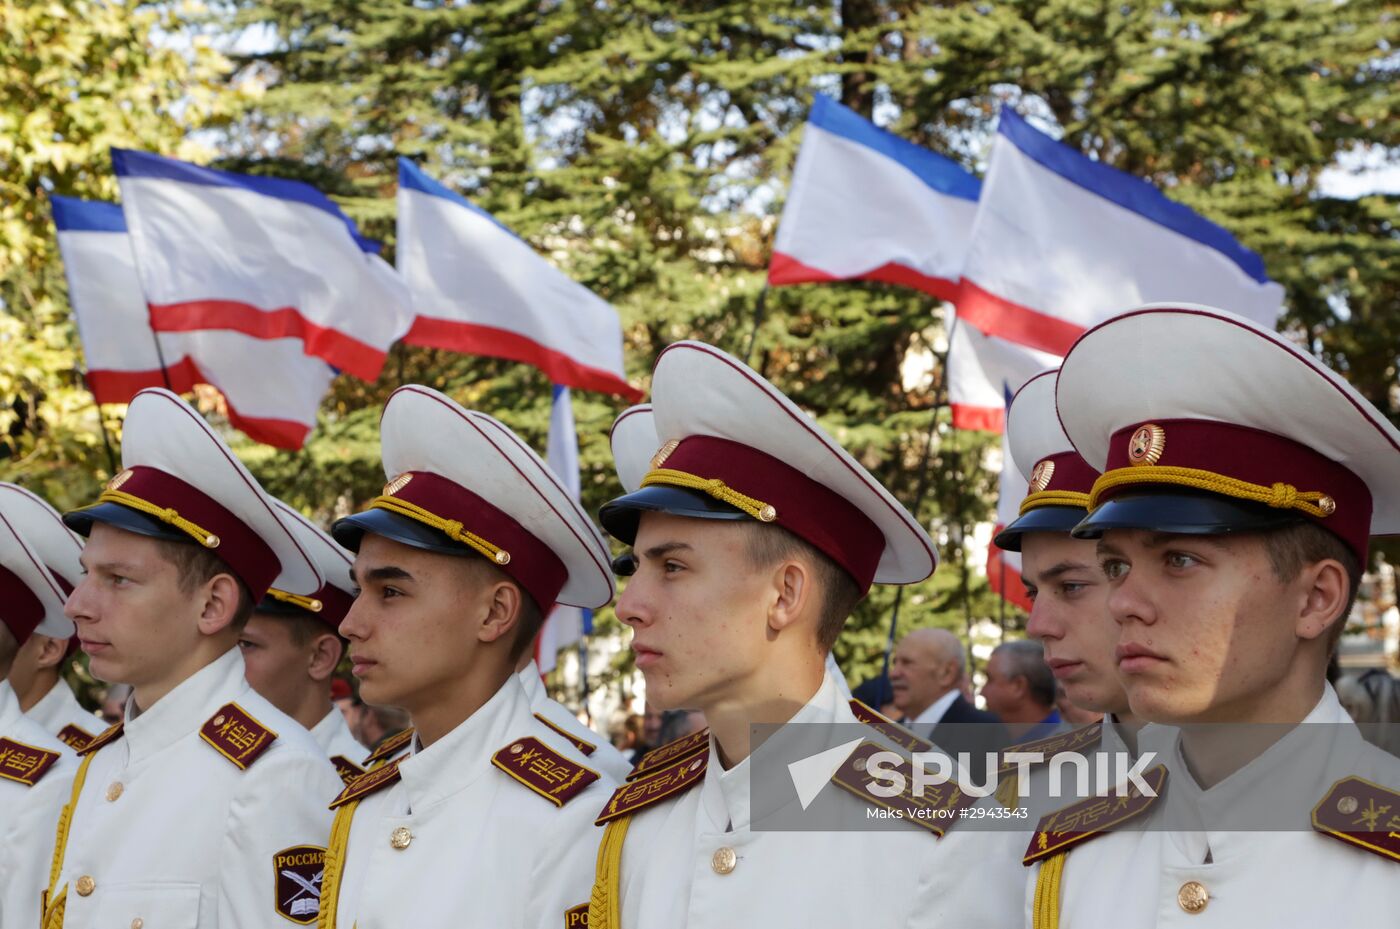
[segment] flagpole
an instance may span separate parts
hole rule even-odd
[[[158,361],[166,389],[174,393],[172,382],[170,377],[160,341],[158,333],[151,324],[150,329]],[[149,322],[149,309],[148,311],[148,324]]]
[[[102,410],[102,406],[91,386],[87,374],[79,370],[79,375],[93,400],[94,406],[96,412],[101,436],[109,466],[109,472],[115,476],[119,470],[118,464],[111,438],[105,423]]]
[[[766,280],[759,292],[756,303],[752,327],[744,354],[744,362],[752,367],[752,357],[756,342],[757,335],[765,316],[766,304],[766,297],[769,290],[769,285]]]

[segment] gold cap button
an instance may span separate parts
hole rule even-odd
[[[401,850],[407,848],[410,844],[413,837],[411,831],[406,827],[400,826],[393,830],[390,837],[390,843],[393,848],[397,850]]]
[[[721,847],[712,855],[712,868],[715,873],[723,875],[731,873],[735,869],[737,862],[736,852],[731,847]]]
[[[122,782],[114,782],[107,787],[105,795],[108,802],[116,801],[122,794],[124,789]]]
[[[95,881],[90,875],[83,875],[76,880],[75,889],[79,895],[85,897],[90,895],[95,889]]]
[[[1205,910],[1209,901],[1209,894],[1206,888],[1201,883],[1194,881],[1188,881],[1182,885],[1178,892],[1177,900],[1180,906],[1186,913],[1197,914]]]
[[[134,917],[130,925],[131,929],[143,929],[144,921],[141,917]]]

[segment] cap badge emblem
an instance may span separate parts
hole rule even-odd
[[[1164,429],[1156,424],[1146,424],[1136,430],[1128,442],[1128,457],[1131,465],[1155,465],[1161,458],[1164,451],[1166,438]]]
[[[1028,493],[1032,494],[1044,491],[1048,486],[1053,476],[1055,469],[1055,463],[1047,458],[1038,462],[1032,471],[1028,488]]]
[[[660,448],[653,456],[650,461],[652,469],[660,469],[680,444],[680,440],[676,439],[672,439],[663,444]]]
[[[382,492],[384,496],[393,496],[409,484],[412,479],[412,475],[408,473],[404,473],[394,478],[384,485]]]
[[[123,470],[114,476],[107,484],[105,489],[113,491],[117,490],[133,476],[133,470],[128,468]]]

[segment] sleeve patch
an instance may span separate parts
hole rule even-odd
[[[1312,812],[1312,826],[1317,831],[1394,861],[1400,861],[1400,793],[1358,777],[1350,777],[1337,781]]]
[[[344,784],[348,785],[355,779],[364,774],[365,770],[342,755],[337,755],[330,758]]]
[[[95,736],[75,724],[70,724],[63,727],[57,734],[57,738],[76,752],[84,749],[94,740]]]
[[[953,782],[923,785],[917,795],[913,790],[913,760],[901,756],[899,763],[893,766],[879,766],[884,772],[898,772],[904,776],[905,788],[898,796],[886,797],[872,791],[873,785],[885,783],[887,779],[870,771],[872,756],[889,750],[873,742],[868,741],[861,744],[847,759],[832,777],[838,786],[873,806],[895,812],[901,819],[941,837],[955,823],[962,809],[972,806],[978,798],[963,791]]]
[[[377,762],[385,761],[409,745],[415,734],[415,730],[411,727],[381,742],[366,758],[362,764],[367,765],[372,765]]]
[[[272,855],[276,895],[276,907],[278,914],[292,922],[302,925],[313,925],[318,917],[325,866],[326,849],[318,846],[302,845],[281,850]]]
[[[20,783],[31,787],[38,783],[60,757],[59,753],[50,751],[6,738],[0,738],[0,778]]]
[[[630,781],[663,769],[683,759],[708,751],[709,741],[709,730],[707,728],[661,746],[647,753],[639,760],[627,779]]]
[[[1159,765],[1143,774],[1143,779],[1157,796],[1148,796],[1130,786],[1125,793],[1112,793],[1106,796],[1089,798],[1048,814],[1039,821],[1023,859],[1023,864],[1028,865],[1083,843],[1145,813],[1161,797],[1167,778],[1167,767]]]
[[[709,754],[705,753],[685,758],[669,766],[629,781],[616,790],[595,823],[600,826],[684,792],[702,780],[706,771]]]
[[[565,929],[586,929],[589,924],[589,903],[585,902],[565,911],[564,916],[564,923]]]
[[[235,703],[228,703],[219,709],[200,729],[201,738],[237,767],[245,770],[278,739],[277,733],[264,726]]]
[[[395,760],[371,769],[350,782],[330,805],[329,809],[335,809],[347,803],[361,798],[399,780],[399,763]]]
[[[581,738],[566,730],[539,713],[534,713],[534,717],[541,723],[576,747],[584,756],[591,756],[596,750],[596,745]]]
[[[598,773],[563,756],[533,737],[525,737],[516,740],[492,755],[492,763],[516,781],[526,786],[560,808],[600,778]]]

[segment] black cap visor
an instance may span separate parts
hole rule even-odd
[[[604,529],[612,536],[629,545],[634,543],[642,513],[655,512],[693,518],[727,520],[752,520],[751,516],[739,509],[701,492],[665,485],[652,485],[615,499],[604,505],[599,512],[599,520]]]
[[[1182,535],[1214,535],[1268,531],[1302,523],[1307,520],[1296,511],[1269,507],[1263,504],[1231,499],[1217,494],[1174,491],[1131,493],[1108,500],[1090,513],[1074,528],[1072,535],[1077,538],[1096,539],[1109,529],[1136,529]]]
[[[1024,534],[1030,532],[1049,532],[1069,535],[1084,519],[1087,512],[1083,507],[1063,506],[1040,506],[1032,509],[1014,521],[995,536],[994,541],[997,546],[1005,551],[1016,552],[1021,551],[1021,539]]]
[[[478,552],[465,544],[455,541],[439,530],[411,518],[376,507],[338,520],[331,526],[331,534],[337,543],[349,550],[358,552],[363,536],[367,533],[376,534],[411,547],[443,554],[480,557]]]
[[[191,544],[196,544],[195,539],[181,530],[154,517],[117,503],[102,502],[63,514],[62,520],[69,529],[85,537],[89,536],[93,523],[98,522],[139,535],[169,541]]]

